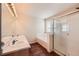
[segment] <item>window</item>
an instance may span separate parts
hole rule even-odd
[[[64,32],[68,31],[68,25],[66,24],[62,24],[62,31]]]
[[[53,20],[46,20],[45,24],[46,22],[46,28],[45,26],[46,32],[51,32],[52,34],[53,30]]]

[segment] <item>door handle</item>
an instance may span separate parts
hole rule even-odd
[[[69,33],[66,34],[69,35]]]

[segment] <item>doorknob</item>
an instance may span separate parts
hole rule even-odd
[[[69,33],[66,34],[69,35]]]

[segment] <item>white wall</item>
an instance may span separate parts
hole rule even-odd
[[[3,4],[2,5],[2,37],[5,36],[11,35],[14,34],[21,34],[25,35],[28,39],[29,42],[34,41],[35,38],[37,33],[37,22],[38,22],[36,18],[26,15],[18,15],[16,18],[11,15],[7,7]]]
[[[44,32],[45,27],[44,29],[44,27],[45,23],[44,25],[44,20],[40,18],[37,23],[37,31],[38,31],[37,35],[45,33]]]

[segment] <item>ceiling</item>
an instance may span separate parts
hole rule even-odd
[[[38,18],[42,18],[43,19],[48,17],[51,16],[58,14],[58,13],[67,9],[77,4],[73,3],[16,3],[14,4],[15,6],[16,12],[18,16],[21,15],[27,15]]]

